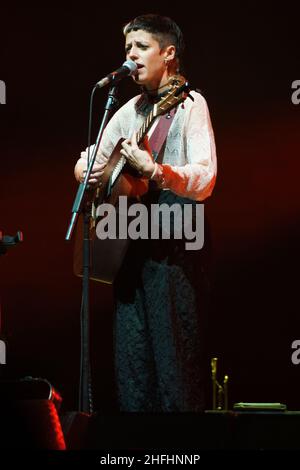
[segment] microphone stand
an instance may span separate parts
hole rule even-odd
[[[81,322],[81,345],[80,370],[79,411],[90,414],[93,412],[92,386],[91,381],[91,369],[89,339],[89,284],[90,262],[90,242],[89,231],[92,203],[86,195],[89,188],[88,183],[89,177],[96,159],[97,152],[102,138],[103,133],[109,119],[112,110],[117,103],[116,95],[117,87],[113,84],[109,90],[105,110],[97,137],[88,166],[84,182],[79,185],[72,209],[72,215],[65,239],[66,241],[70,240],[74,231],[80,212],[83,212],[83,266],[82,289]]]

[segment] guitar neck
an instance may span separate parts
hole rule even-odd
[[[136,140],[138,145],[141,143],[150,127],[154,119],[154,107],[148,114],[143,124],[139,130],[136,134]]]

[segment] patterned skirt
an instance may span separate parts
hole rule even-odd
[[[115,299],[114,335],[115,371],[120,411],[130,412],[175,412],[200,411],[205,408],[205,392],[207,388],[207,361],[205,357],[205,329],[209,292],[207,267],[209,240],[205,240],[204,249],[196,251],[188,251],[185,247],[185,240],[169,239],[171,240],[138,240],[132,241],[114,287]],[[148,205],[152,203],[181,204],[197,204],[190,200],[178,197],[169,191],[157,191],[148,194],[143,202]]]

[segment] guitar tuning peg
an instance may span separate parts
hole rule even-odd
[[[170,119],[171,117],[170,111],[169,111],[166,116],[166,119]]]

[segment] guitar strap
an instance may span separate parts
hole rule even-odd
[[[148,142],[150,146],[154,160],[161,164],[162,160],[162,154],[161,150],[166,140],[167,135],[173,120],[176,112],[176,109],[173,108],[168,114],[161,116],[159,121],[156,126],[151,136],[150,137]]]

